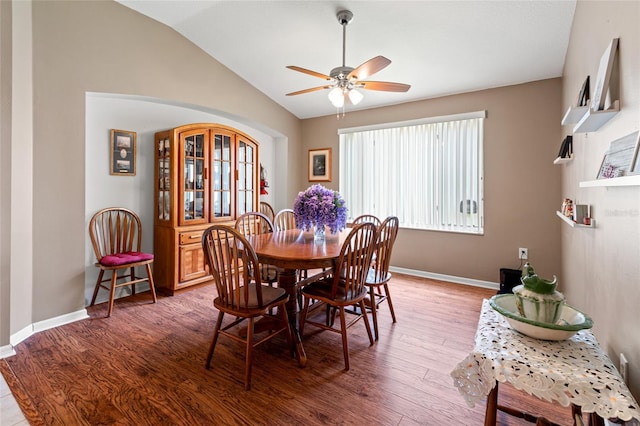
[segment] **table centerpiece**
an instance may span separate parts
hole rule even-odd
[[[319,184],[315,184],[298,194],[294,203],[294,211],[296,227],[308,231],[314,229],[314,241],[323,241],[325,234],[325,227],[328,227],[332,233],[336,233],[346,228],[347,210],[344,199],[339,192],[329,189]]]

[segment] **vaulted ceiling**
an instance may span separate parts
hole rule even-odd
[[[411,84],[410,91],[403,93],[362,90],[364,98],[357,106],[346,104],[347,112],[556,77],[561,77],[575,8],[575,0],[528,1],[351,1],[240,1],[117,0],[122,4],[171,27],[299,118],[309,118],[337,113],[327,98],[329,90],[320,90],[295,96],[284,96],[291,92],[327,84],[326,80],[285,68],[294,65],[328,75],[332,69],[342,65],[343,33],[335,14],[340,10],[349,9],[355,17],[346,29],[345,65],[355,67],[379,54],[391,60],[391,64],[367,79]]]

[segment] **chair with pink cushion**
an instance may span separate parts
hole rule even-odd
[[[154,304],[157,300],[151,268],[155,255],[141,251],[142,231],[141,221],[133,211],[123,208],[105,208],[94,214],[89,225],[89,233],[97,261],[95,265],[100,269],[90,306],[94,306],[100,287],[110,291],[107,318],[112,314],[116,287],[131,286],[132,295],[136,293],[135,284],[148,281]],[[134,268],[145,265],[147,277],[137,277]],[[111,277],[103,279],[105,271],[111,271]]]

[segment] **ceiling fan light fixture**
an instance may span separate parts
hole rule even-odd
[[[360,103],[364,97],[363,94],[358,91],[354,89],[351,89],[348,93],[349,100],[351,104],[356,105]]]
[[[366,61],[355,68],[345,65],[346,47],[346,28],[353,18],[353,13],[347,10],[342,10],[337,13],[337,19],[342,28],[343,37],[342,52],[342,65],[332,69],[328,75],[296,66],[287,66],[287,68],[329,81],[326,85],[298,91],[286,94],[289,96],[329,89],[328,97],[332,105],[339,110],[341,109],[344,117],[344,106],[347,101],[352,105],[358,105],[364,98],[363,94],[354,88],[369,90],[396,92],[405,92],[410,89],[410,85],[399,83],[376,81],[368,81],[368,77],[387,67],[392,61],[382,56],[377,56]]]
[[[344,105],[345,99],[343,91],[341,87],[335,87],[329,92],[328,97],[333,106],[337,108],[342,108]]]

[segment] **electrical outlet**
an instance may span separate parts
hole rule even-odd
[[[524,260],[528,260],[528,248],[519,248],[518,253],[518,258]]]
[[[628,362],[624,354],[620,352],[619,363],[619,367],[620,375],[621,375],[624,382],[628,384]]]

